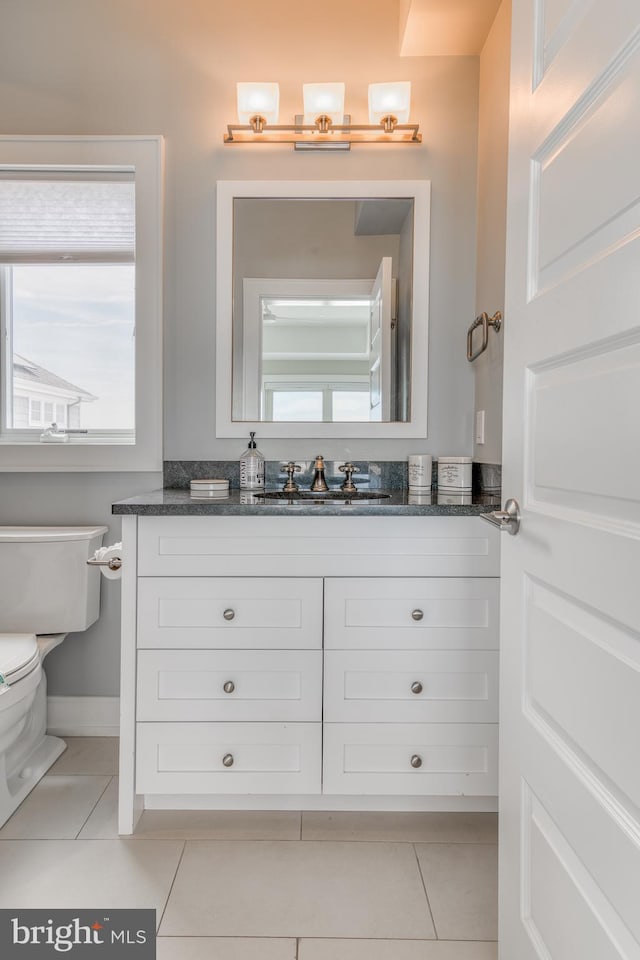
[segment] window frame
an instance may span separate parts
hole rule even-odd
[[[85,436],[72,435],[63,443],[42,443],[39,438],[41,428],[1,430],[0,435],[0,471],[153,471],[162,469],[162,294],[163,138],[159,136],[24,136],[0,136],[0,170],[24,169],[27,174],[30,167],[59,167],[80,172],[88,170],[98,172],[117,169],[135,172],[136,247],[135,320],[135,431],[117,430],[96,430]],[[7,271],[0,269],[0,376],[1,380],[0,409],[3,425],[7,393],[4,374],[8,358],[12,356],[10,323],[6,322],[10,306],[10,292],[6,281]]]

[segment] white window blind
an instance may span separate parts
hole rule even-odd
[[[0,175],[0,263],[48,263],[66,261],[82,263],[133,263],[135,258],[135,188],[133,176],[111,180],[51,178],[30,176],[25,170],[20,177]]]

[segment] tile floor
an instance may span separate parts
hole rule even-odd
[[[117,740],[107,738],[74,738],[53,768],[0,831],[0,907],[155,907],[159,919],[157,960],[497,960],[497,818],[491,814],[445,814],[146,811],[134,838],[118,839],[116,824],[117,790]]]

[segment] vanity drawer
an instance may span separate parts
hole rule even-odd
[[[325,727],[323,792],[327,794],[398,795],[460,795],[497,796],[498,724],[345,724],[327,723]]]
[[[322,607],[323,585],[320,578],[254,578],[156,577],[138,579],[138,648],[317,649],[322,648]]]
[[[325,649],[460,649],[498,649],[499,603],[499,580],[495,578],[328,578],[325,582]]]
[[[321,789],[321,723],[201,723],[137,723],[136,789],[137,793],[188,794],[318,794]]]
[[[353,651],[329,650],[325,653],[324,674],[324,710],[325,722],[414,722],[495,723],[498,719],[498,651]]]
[[[137,683],[138,719],[145,721],[322,721],[322,652],[316,651],[139,650]]]
[[[346,516],[328,516],[319,507],[317,516],[142,516],[138,518],[138,577],[262,577],[266,572],[282,577],[351,577],[356,570],[359,577],[494,577],[499,575],[500,531],[475,516],[470,517]]]

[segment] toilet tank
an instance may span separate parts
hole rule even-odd
[[[98,618],[100,601],[100,576],[98,568],[88,566],[86,561],[102,543],[103,536],[107,531],[107,526],[79,526],[37,527],[0,526],[0,632],[23,632],[41,634],[83,631]]]

